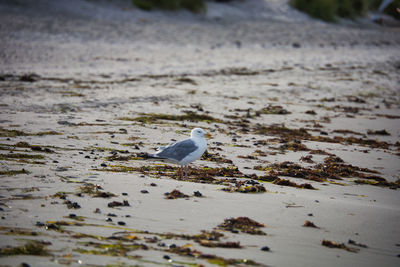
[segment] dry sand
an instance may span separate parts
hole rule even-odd
[[[142,12],[123,2],[73,0],[69,1],[3,1],[0,5],[0,94],[0,172],[0,266],[15,266],[24,263],[34,266],[154,266],[163,265],[182,266],[226,264],[241,266],[248,264],[274,266],[398,266],[400,259],[399,156],[400,116],[400,25],[388,19],[385,27],[365,21],[344,21],[335,25],[313,20],[289,7],[285,0],[236,2],[228,5],[211,3],[207,14],[195,15],[185,12]],[[193,127],[202,127],[211,134],[208,149],[209,156],[192,164],[190,181],[178,181],[176,169],[167,169],[162,163],[144,161],[141,153],[154,151],[157,146],[187,137]],[[247,217],[264,225],[261,229],[265,236],[218,228],[227,218]],[[277,184],[278,177],[295,183],[312,185],[317,191]],[[165,193],[176,189],[188,196],[180,199],[166,199]],[[255,189],[265,188],[266,192],[250,193],[226,192],[240,188]],[[154,119],[154,114],[192,116]],[[323,240],[336,242],[339,248],[322,246]],[[242,248],[207,247],[206,244],[238,246]],[[28,240],[36,240],[32,248],[14,249],[29,244]],[[207,235],[197,236],[203,231],[214,232],[214,239]],[[114,200],[123,204],[126,206],[108,207]],[[307,220],[318,227],[302,227]]]

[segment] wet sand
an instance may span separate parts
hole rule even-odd
[[[212,3],[207,14],[194,15],[184,12],[142,12],[122,3],[63,1],[6,1],[0,5],[0,59],[0,151],[0,231],[1,265],[16,266],[24,262],[32,266],[104,266],[111,264],[118,266],[198,265],[335,266],[398,266],[400,252],[399,207],[399,109],[400,28],[393,20],[382,26],[363,21],[328,24],[314,20],[288,7],[284,1],[252,1],[247,5],[239,2],[228,6]],[[145,160],[142,156],[161,145],[186,138],[193,127],[201,127],[209,133],[207,156],[192,164],[188,181],[180,181],[176,166]],[[165,193],[177,190],[187,196],[168,200]],[[245,229],[239,226],[225,227],[232,218],[245,223]]]

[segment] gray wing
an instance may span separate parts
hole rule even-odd
[[[180,161],[184,158],[189,154],[196,150],[198,147],[195,143],[195,142],[190,139],[187,139],[182,141],[174,143],[166,147],[161,151],[155,154],[157,157],[162,158],[176,160],[176,161]]]

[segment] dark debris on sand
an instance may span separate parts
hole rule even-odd
[[[265,226],[265,225],[256,221],[253,220],[247,217],[236,217],[238,218],[233,218],[225,219],[224,222],[219,225],[218,224],[218,229],[220,229],[236,233],[240,231],[241,232],[249,234],[258,235],[267,235],[263,231],[258,228],[266,227]]]

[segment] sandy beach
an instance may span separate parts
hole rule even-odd
[[[398,266],[400,261],[400,53],[400,23],[384,17],[384,25],[373,24],[366,18],[332,24],[312,19],[293,9],[283,0],[261,0],[237,1],[227,4],[210,2],[206,13],[143,11],[134,8],[129,1],[13,1],[0,2],[0,266],[318,266]],[[194,127],[201,127],[209,134],[207,152],[190,166],[188,179],[182,180],[175,165],[145,159],[146,153],[154,153],[157,147],[187,138]]]

